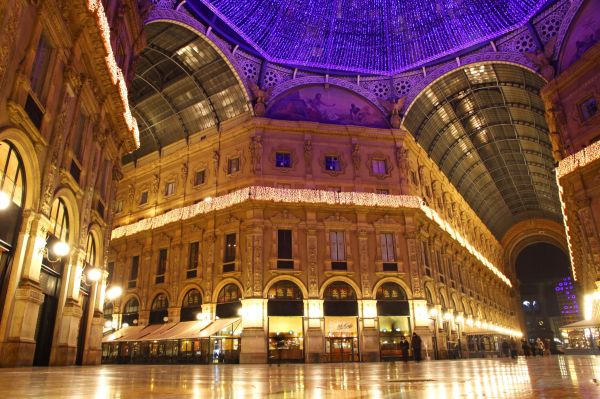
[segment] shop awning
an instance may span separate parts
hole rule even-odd
[[[138,327],[139,329],[130,333],[126,333],[120,338],[114,341],[120,342],[129,341],[139,341],[144,337],[152,333],[164,325],[162,324],[154,324],[146,326]],[[133,327],[128,327],[131,328]]]
[[[201,332],[200,330],[199,337],[208,337],[216,335],[222,330],[234,323],[240,320],[239,318],[224,318],[218,319],[213,321],[210,325],[206,326]]]
[[[197,321],[196,320],[192,321],[180,322],[168,330],[160,332],[161,333],[157,335],[152,339],[159,340],[172,340],[187,339],[198,338],[201,330],[205,328],[209,323],[209,321]]]
[[[577,329],[592,328],[597,327],[595,328],[600,328],[600,320],[593,319],[591,320],[583,320],[565,325],[560,327],[562,329]]]
[[[113,342],[111,341],[119,340],[125,336],[135,334],[144,328],[143,326],[128,326],[130,327],[125,327],[115,331],[103,337],[102,342],[104,343]]]
[[[158,328],[150,333],[140,338],[141,341],[145,341],[158,340],[161,335],[166,333],[174,327],[177,323],[171,323],[159,324],[159,328]]]

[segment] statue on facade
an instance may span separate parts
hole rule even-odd
[[[389,114],[390,122],[391,127],[396,129],[400,127],[401,122],[401,118],[400,113],[403,107],[406,100],[406,96],[399,98],[394,98],[390,101],[391,100],[386,100],[380,99],[379,102]]]
[[[543,50],[538,49],[534,52],[525,52],[525,56],[533,63],[537,66],[539,72],[546,80],[550,80],[554,78],[555,74],[555,69],[551,64],[555,46],[557,38],[557,35],[555,35],[545,44]]]
[[[256,173],[261,171],[261,164],[263,148],[262,141],[262,136],[253,136],[251,139],[250,147],[251,163],[253,172]]]
[[[254,110],[255,116],[261,117],[265,115],[266,111],[266,103],[271,95],[273,88],[264,89],[259,87],[256,83],[251,83],[250,88],[255,98]]]
[[[312,143],[311,139],[306,139],[304,143],[304,157],[306,168],[306,173],[310,174],[312,171]]]
[[[545,115],[549,130],[549,137],[552,147],[553,156],[556,162],[558,162],[564,158],[564,148],[560,134],[561,127],[564,127],[565,119],[564,111],[560,102],[558,99],[554,99],[551,103],[547,105],[547,109]]]
[[[355,171],[359,171],[360,167],[361,156],[360,155],[360,146],[358,143],[354,143],[352,149],[352,160]]]

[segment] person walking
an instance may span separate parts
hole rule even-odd
[[[523,352],[525,357],[529,357],[531,355],[530,351],[530,347],[528,342],[526,339],[522,339],[522,346]]]
[[[543,356],[544,354],[544,344],[542,340],[538,337],[535,342],[535,348],[537,352],[540,356]]]
[[[512,338],[511,336],[509,344],[510,348],[510,355],[512,359],[517,359],[517,343],[513,336]]]
[[[422,360],[421,353],[421,348],[422,342],[420,336],[413,332],[411,345],[412,347],[414,359],[416,361],[420,361]]]
[[[409,358],[409,347],[410,347],[409,343],[406,338],[403,335],[400,345],[402,353],[402,359],[404,362],[408,362]]]

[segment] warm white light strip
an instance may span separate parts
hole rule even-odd
[[[576,268],[575,267],[575,262],[573,254],[573,250],[571,240],[570,231],[568,223],[568,219],[566,213],[566,205],[563,199],[563,189],[558,177],[557,175],[556,181],[559,193],[559,198],[565,231],[567,246],[569,251],[569,255],[571,263],[571,267],[574,280],[577,280]]]
[[[600,141],[598,141],[584,148],[576,153],[565,158],[560,161],[556,169],[556,173],[559,179],[560,178],[575,171],[577,169],[588,165],[595,161],[600,159]]]
[[[249,200],[291,203],[295,203],[339,205],[349,205],[369,207],[392,208],[410,208],[422,210],[426,216],[450,235],[507,285],[512,288],[510,280],[480,252],[446,222],[437,212],[425,205],[422,199],[416,196],[352,192],[337,192],[307,189],[290,189],[255,186],[238,190],[211,200],[172,210],[161,215],[143,219],[137,222],[116,228],[112,232],[112,240],[146,231],[159,228],[168,224],[193,218],[199,215],[228,208]]]
[[[139,135],[139,131],[137,123],[130,110],[128,99],[128,94],[125,80],[121,69],[117,64],[111,45],[110,34],[110,28],[101,0],[87,0],[86,4],[89,11],[95,15],[95,19],[102,38],[102,41],[107,55],[105,59],[109,72],[112,81],[117,87],[123,108],[123,114],[127,127],[133,136],[136,148],[140,146]]]

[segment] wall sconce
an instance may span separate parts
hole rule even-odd
[[[44,257],[50,262],[55,263],[61,261],[62,257],[68,255],[70,251],[70,247],[69,244],[56,238],[53,236],[48,235],[46,239],[46,245],[43,250]]]
[[[436,318],[436,317],[438,314],[438,312],[436,308],[434,307],[429,310],[429,314],[431,318]]]

